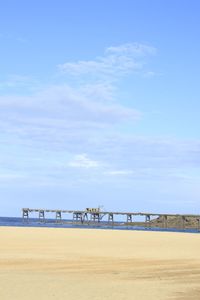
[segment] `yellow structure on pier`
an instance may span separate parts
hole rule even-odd
[[[100,207],[96,208],[86,208],[86,212],[93,213],[99,213],[100,211]]]

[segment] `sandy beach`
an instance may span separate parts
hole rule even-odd
[[[67,229],[0,227],[0,299],[4,300],[25,299],[31,300],[80,299],[84,300],[92,299],[96,300],[105,299],[163,300],[168,299],[186,300],[190,299],[195,300],[200,299],[200,234],[149,232],[103,230]]]

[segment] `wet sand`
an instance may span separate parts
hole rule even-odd
[[[74,299],[87,300],[91,299],[96,300],[112,299],[155,300],[175,299],[180,300],[200,300],[200,234],[154,232],[76,229],[30,228],[0,227],[0,299],[5,300],[54,300]]]

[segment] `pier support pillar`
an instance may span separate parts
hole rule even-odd
[[[39,221],[41,222],[45,222],[45,214],[44,210],[39,210]]]
[[[127,214],[127,223],[132,223],[132,215],[131,214]]]
[[[83,218],[82,213],[76,212],[74,212],[73,215],[73,221],[78,222],[79,220],[82,224],[83,221]]]
[[[150,215],[146,215],[145,218],[145,226],[146,228],[150,228],[151,226],[151,222],[150,224],[151,220]]]
[[[22,212],[23,222],[27,221],[28,223],[29,217],[29,210],[27,209],[23,209]]]
[[[81,220],[83,224],[85,222],[86,220],[88,224],[88,214],[87,213],[83,213],[82,216],[82,220]]]
[[[96,222],[96,220],[99,224],[100,220],[100,214],[98,213],[91,213],[91,221]]]
[[[113,225],[114,221],[114,215],[111,213],[109,213],[108,216],[108,223],[110,223],[110,221]]]
[[[62,216],[61,211],[56,211],[56,223],[57,223],[61,222],[62,218]]]

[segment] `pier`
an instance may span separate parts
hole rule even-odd
[[[56,223],[62,223],[66,215],[68,215],[68,221],[65,220],[65,223],[70,223],[72,222],[78,224],[100,224],[98,225],[106,224],[111,226],[119,224],[118,218],[119,216],[124,220],[120,222],[121,225],[132,226],[139,226],[147,228],[152,228],[154,227],[167,229],[168,228],[172,228],[184,230],[184,229],[191,228],[196,229],[200,232],[200,215],[188,214],[172,214],[160,213],[138,212],[123,212],[101,211],[98,207],[97,209],[93,208],[92,209],[88,208],[84,210],[72,210],[42,209],[22,208],[22,217],[24,222],[29,222],[29,218],[33,212],[38,216],[38,221],[44,223],[49,214],[54,215]]]

